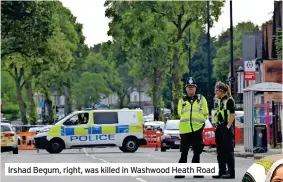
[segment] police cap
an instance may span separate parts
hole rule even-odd
[[[192,86],[197,87],[197,85],[195,79],[193,77],[189,77],[186,81],[185,83],[185,87]]]

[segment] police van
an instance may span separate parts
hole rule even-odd
[[[35,140],[34,147],[40,149],[44,149],[51,153],[60,153],[63,149],[82,148],[105,147],[111,147],[118,146],[122,152],[135,152],[140,145],[146,145],[146,141],[143,134],[143,114],[142,110],[89,110],[85,111],[76,111],[66,116],[53,125],[45,127],[38,131],[34,139]]]

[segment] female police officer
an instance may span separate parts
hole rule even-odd
[[[234,147],[234,135],[233,124],[235,116],[235,103],[231,95],[230,88],[229,86],[221,82],[219,82],[216,86],[215,94],[218,99],[218,106],[217,111],[214,118],[216,122],[217,126],[215,134],[216,139],[217,151],[217,157],[219,168],[219,173],[217,176],[213,176],[213,178],[235,179],[235,170]],[[226,171],[226,163],[228,167],[228,174]]]

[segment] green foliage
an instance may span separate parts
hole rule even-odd
[[[278,28],[276,31],[276,35],[275,42],[276,50],[277,58],[280,60],[282,60],[282,30]]]
[[[75,95],[79,98],[81,102],[77,103],[79,104],[90,107],[92,103],[97,103],[100,101],[101,97],[101,93],[104,93],[105,95],[110,93],[110,91],[107,87],[107,83],[106,82],[101,74],[97,73],[84,72],[81,76],[81,77],[78,83],[75,84],[73,90]],[[85,103],[80,103],[83,102]]]
[[[229,39],[227,42],[227,36],[228,36],[229,28],[227,31],[223,32],[218,40],[219,41],[215,44],[221,47],[217,47],[217,50],[215,58],[213,60],[213,74],[216,79],[216,80],[226,82],[229,71],[230,55],[230,43]],[[234,50],[234,58],[240,58],[242,55],[242,38],[245,33],[253,33],[257,31],[258,27],[251,22],[249,21],[247,22],[242,22],[237,24],[233,31],[234,31],[234,37],[233,42]]]
[[[84,37],[82,34],[82,25],[77,23],[75,18],[69,10],[63,7],[61,2],[15,2],[1,2],[1,10],[2,39],[1,37],[2,48],[1,55],[3,60],[2,65],[2,70],[7,70],[14,80],[15,86],[12,90],[19,90],[16,101],[18,102],[23,122],[27,124],[27,118],[31,118],[31,120],[36,120],[37,115],[35,102],[33,99],[33,92],[38,91],[44,94],[45,98],[50,100],[50,92],[57,91],[62,94],[66,90],[70,92],[72,84],[70,80],[78,80],[81,73],[81,62],[88,55],[89,51],[87,47],[84,43]],[[25,88],[26,83],[35,83],[29,84],[29,88],[26,92],[29,96],[27,101],[25,96],[22,92]],[[11,93],[16,97],[16,92],[6,91],[7,97],[11,100]],[[71,93],[69,93],[66,97],[71,97]],[[47,109],[49,112],[53,109]],[[47,113],[51,116],[53,113]],[[47,106],[52,108],[52,105]]]
[[[1,74],[1,88],[2,104],[5,104],[7,102],[12,102],[14,104],[18,103],[17,102],[16,93],[16,89],[15,82],[12,76],[6,71],[2,71]]]
[[[1,111],[4,115],[5,118],[10,119],[15,119],[19,117],[19,108],[18,104],[15,104],[11,102],[5,102],[7,103],[3,103],[2,107],[2,111]]]
[[[105,7],[107,5],[106,16],[112,19],[111,23],[109,24],[110,28],[108,34],[112,36],[116,42],[118,42],[127,55],[127,60],[134,62],[133,68],[131,72],[135,77],[140,78],[146,77],[151,78],[153,105],[156,106],[161,95],[162,89],[168,72],[171,67],[173,71],[169,73],[173,82],[172,92],[174,104],[182,94],[182,84],[180,80],[181,75],[187,71],[187,47],[190,46],[193,54],[196,48],[195,45],[201,28],[204,24],[206,20],[206,2],[164,2],[158,1],[156,2],[106,2]],[[221,13],[220,11],[224,4],[223,2],[215,1],[211,3],[211,11],[212,23],[217,20]],[[192,31],[193,37],[191,45],[187,45],[187,30],[190,25]],[[169,101],[166,101],[167,105],[169,105]]]
[[[202,30],[198,40],[195,53],[192,57],[192,70],[190,70],[190,71],[192,75],[196,80],[198,86],[197,89],[197,93],[204,95],[207,99],[209,90],[208,85],[208,76],[209,78],[208,71],[208,62],[207,55],[208,57],[207,42],[207,36],[206,31]],[[211,54],[211,58],[212,60],[215,56],[216,51],[215,48],[214,41],[211,37],[211,49],[210,47]],[[213,78],[212,80],[212,84],[213,86],[215,81]]]
[[[14,53],[20,53],[27,56],[35,55],[39,55],[44,52],[46,42],[51,35],[54,27],[53,23],[52,25],[55,2],[23,1],[1,1],[1,55],[3,60],[5,57]]]

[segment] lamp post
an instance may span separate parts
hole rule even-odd
[[[55,115],[57,113],[56,109],[57,105],[57,101],[56,103],[57,97],[57,93],[55,92],[53,93],[54,99],[54,104],[55,108],[54,106],[55,110]]]
[[[211,91],[212,93],[212,85],[211,81],[212,73],[212,69],[210,51],[210,1],[207,1],[207,51],[208,67],[208,99],[209,116],[210,123],[211,121],[212,123],[212,117],[211,119],[213,103],[212,98],[213,100],[212,96]]]
[[[233,55],[233,21],[232,14],[233,16],[232,7],[232,0],[230,0],[230,78],[229,78],[231,89],[231,95],[234,96],[234,69],[233,58],[234,60]]]
[[[233,58],[234,60],[233,55],[233,17],[232,4],[232,0],[230,0],[230,79],[229,77],[231,92],[232,98],[234,95],[234,69]],[[235,122],[233,122],[234,134],[234,142],[235,140]],[[234,143],[234,148],[235,146],[235,141]]]
[[[188,29],[188,43],[189,45],[188,50],[188,54],[189,68],[189,77],[193,76],[192,75],[192,68],[191,53],[191,37],[190,26]]]

